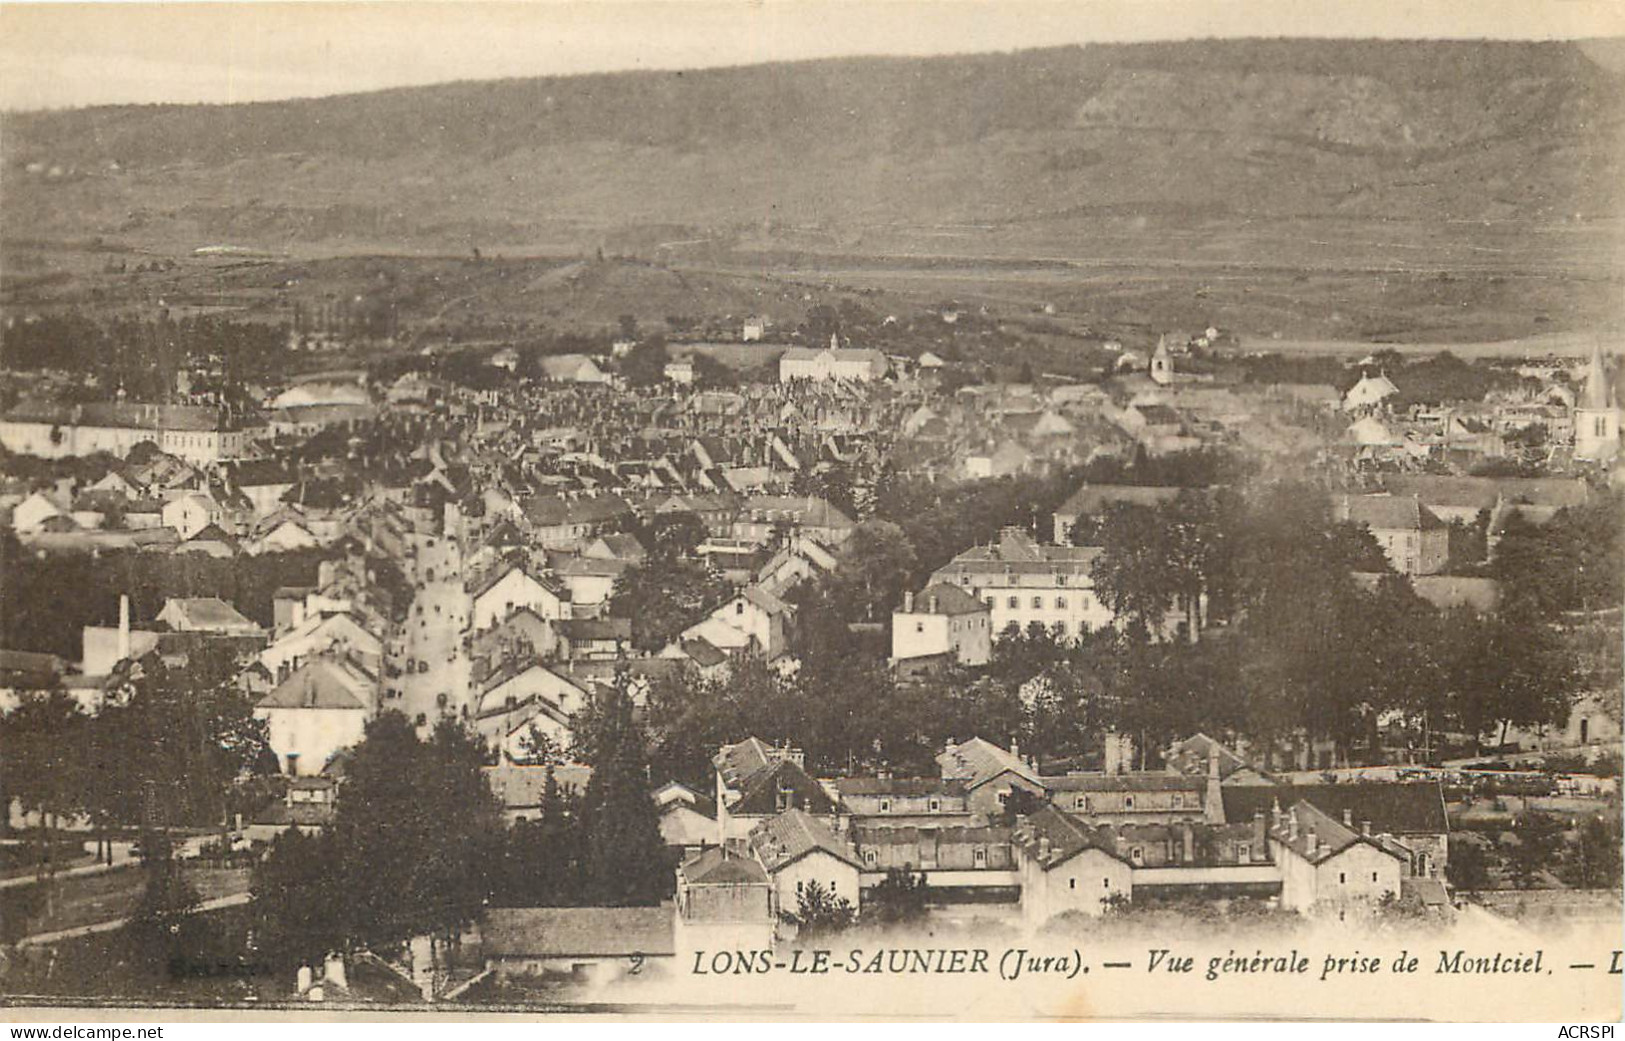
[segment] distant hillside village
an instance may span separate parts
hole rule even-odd
[[[544,854],[584,813],[650,840],[648,888],[605,895],[591,837],[566,872],[582,889],[458,891],[463,918],[402,918],[393,972],[429,999],[462,987],[427,937],[471,926],[493,978],[625,972],[626,957],[767,946],[911,894],[932,914],[1042,926],[1064,916],[1112,917],[1132,906],[1252,906],[1341,920],[1408,911],[1442,918],[1479,889],[1587,889],[1578,858],[1619,788],[1619,639],[1620,401],[1617,362],[1597,347],[1579,367],[1543,362],[1494,372],[1478,400],[1420,400],[1457,361],[1379,356],[1300,368],[1249,354],[1219,328],[1106,347],[1099,379],[1008,379],[928,350],[884,351],[840,330],[799,334],[753,315],[721,342],[625,336],[597,351],[534,354],[506,344],[206,391],[213,369],[159,401],[81,400],[57,374],[8,374],[1,428],[5,587],[0,593],[0,732],[19,767],[3,777],[13,845],[79,861],[93,842],[103,871],[168,834],[195,871],[251,866],[261,895],[311,842],[361,842],[388,771],[369,746],[464,763],[483,781],[454,797],[489,808],[506,848],[469,877]],[[128,762],[113,794],[60,765],[72,741]],[[358,967],[301,953],[297,992],[348,992]],[[49,909],[28,912],[13,941],[64,927]],[[945,306],[908,322],[974,326],[978,313]],[[1545,845],[1520,837],[1547,811],[1566,816]]]

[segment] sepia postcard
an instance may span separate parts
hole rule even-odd
[[[456,1019],[1619,1022],[1625,990],[1621,792],[1625,627],[1625,7],[1586,0],[1317,4],[1271,0],[737,0],[415,3],[0,3],[0,1015],[12,1021]]]

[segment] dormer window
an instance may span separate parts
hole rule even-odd
[[[1130,810],[1134,809],[1134,798],[1131,794],[1124,797],[1123,805],[1125,810]]]
[[[1142,865],[1144,861],[1143,849],[1139,846],[1135,846],[1130,848],[1130,859],[1133,864],[1138,865]]]
[[[883,813],[889,813],[891,810],[891,801],[888,799],[882,799],[879,804],[880,812]]]
[[[932,798],[934,799],[929,800],[929,811],[933,813],[940,812],[941,808],[941,803],[939,799]]]

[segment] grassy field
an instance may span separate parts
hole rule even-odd
[[[139,867],[129,866],[94,875],[61,878],[52,883],[51,910],[47,913],[45,896],[39,885],[16,887],[0,890],[0,916],[8,936],[23,936],[71,929],[126,917],[138,902],[146,879]],[[191,868],[186,876],[204,901],[247,892],[250,884],[249,872],[241,869]]]
[[[153,253],[85,242],[7,242],[0,261],[0,310],[7,314],[71,309],[96,315],[221,313],[276,323],[342,306],[397,315],[406,349],[444,340],[446,331],[475,324],[499,339],[547,331],[608,332],[627,314],[646,329],[661,329],[672,316],[714,320],[734,330],[745,315],[766,314],[783,329],[797,326],[812,306],[850,301],[876,313],[915,318],[948,301],[988,310],[1018,333],[1145,343],[1167,330],[1199,330],[1211,325],[1236,332],[1250,350],[1360,356],[1379,344],[1415,354],[1448,349],[1467,358],[1584,353],[1599,337],[1613,343],[1625,327],[1625,222],[1560,228],[1457,227],[1394,223],[1383,240],[1368,223],[1308,221],[1260,228],[1237,222],[1109,228],[1092,237],[1078,228],[1066,254],[1037,255],[1031,228],[1012,241],[999,229],[968,229],[956,243],[931,242],[936,253],[896,251],[893,247],[924,247],[918,229],[895,228],[841,249],[704,248],[673,251],[668,261],[552,255],[485,257],[420,255],[232,257]],[[135,270],[162,260],[164,270]]]

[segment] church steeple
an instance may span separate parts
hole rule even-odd
[[[1613,397],[1599,342],[1594,345],[1587,367],[1582,391],[1577,408],[1583,410],[1601,410],[1613,408]]]
[[[1153,381],[1160,385],[1167,385],[1173,381],[1174,371],[1173,360],[1167,345],[1166,334],[1160,336],[1157,347],[1151,358],[1149,375]]]
[[[1585,376],[1585,381],[1574,414],[1574,456],[1577,460],[1604,462],[1615,457],[1619,451],[1621,440],[1621,410],[1616,406],[1607,368],[1604,364],[1600,343],[1594,345]]]

